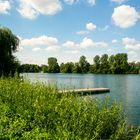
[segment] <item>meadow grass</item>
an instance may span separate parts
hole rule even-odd
[[[108,140],[132,140],[134,137],[133,131],[134,131],[132,127],[128,127],[122,110],[120,105],[115,102],[110,106],[107,99],[102,103],[97,99],[93,99],[88,96],[81,98],[77,95],[67,94],[59,94],[56,88],[50,85],[46,85],[42,83],[31,83],[26,80],[22,82],[16,77],[12,78],[0,78],[0,139],[30,139],[65,140]],[[139,139],[139,132],[136,138]]]

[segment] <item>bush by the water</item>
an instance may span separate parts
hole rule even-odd
[[[110,107],[107,100],[104,101],[104,103],[100,103],[97,99],[92,99],[88,96],[82,98],[74,95],[66,94],[59,94],[55,88],[48,85],[48,86],[42,83],[31,83],[28,81],[20,82],[18,78],[10,78],[6,79],[4,78],[0,78],[0,139],[33,139],[68,140],[79,140],[81,139],[88,140],[92,139],[93,140],[99,139],[104,140],[108,139],[117,140],[131,140],[133,135],[133,129],[126,126],[126,122],[120,106],[114,102]]]

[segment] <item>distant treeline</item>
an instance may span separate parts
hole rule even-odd
[[[103,56],[96,55],[93,59],[93,64],[91,64],[87,61],[85,56],[81,56],[78,62],[76,63],[70,62],[58,64],[57,59],[57,58],[52,57],[48,58],[48,65],[43,65],[39,66],[34,64],[23,64],[19,66],[19,72],[23,73],[26,72],[35,72],[54,73],[85,73],[104,74],[139,74],[140,72],[140,62],[128,62],[128,58],[126,53],[117,53],[119,54],[109,56],[106,54],[101,55]]]

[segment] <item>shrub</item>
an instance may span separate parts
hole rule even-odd
[[[133,136],[132,134],[134,130],[130,127],[126,127],[127,125],[124,115],[121,110],[121,106],[115,102],[110,106],[107,98],[104,103],[100,103],[98,99],[93,99],[88,96],[82,98],[82,97],[70,94],[59,94],[56,88],[55,88],[50,85],[46,85],[42,83],[31,83],[28,81],[20,82],[17,77],[5,79],[1,77],[0,82],[0,139],[45,139],[74,140],[78,140],[83,139],[88,140],[92,139],[94,140],[99,139],[104,140],[108,139],[113,140],[131,140]]]

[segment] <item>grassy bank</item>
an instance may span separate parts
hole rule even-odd
[[[132,140],[133,129],[126,127],[125,119],[120,106],[115,103],[109,106],[107,100],[104,101],[104,104],[100,104],[100,102],[96,99],[92,99],[88,96],[83,99],[77,98],[74,95],[58,94],[56,89],[50,86],[45,85],[41,83],[32,84],[27,81],[21,82],[16,78],[11,78],[7,79],[1,78],[0,81],[0,139],[48,139],[53,140],[57,139],[62,140],[73,140],[86,139],[84,140],[92,139],[94,140],[99,139],[103,140],[107,139],[118,140]]]

